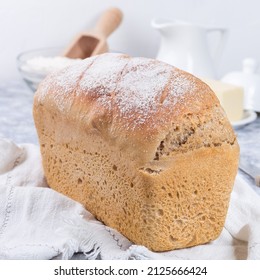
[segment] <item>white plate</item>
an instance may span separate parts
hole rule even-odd
[[[243,117],[241,120],[235,122],[231,122],[232,126],[235,128],[239,128],[256,120],[257,116],[256,112],[249,110],[244,110]]]

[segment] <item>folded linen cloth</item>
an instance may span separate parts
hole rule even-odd
[[[260,198],[241,177],[237,176],[231,198],[230,205],[224,229],[218,239],[207,244],[184,249],[161,253],[155,253],[142,246],[135,245],[115,230],[106,226],[94,218],[92,214],[85,210],[82,205],[49,188],[44,178],[41,162],[39,147],[31,144],[16,145],[12,141],[5,139],[0,139],[0,259],[49,259],[57,257],[69,260],[76,252],[83,252],[85,259],[209,259],[260,259]]]

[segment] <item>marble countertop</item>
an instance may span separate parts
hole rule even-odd
[[[34,125],[32,114],[32,107],[34,94],[23,81],[16,81],[14,82],[0,83],[0,138],[8,138],[17,143],[31,143],[38,144],[37,134]],[[236,130],[241,152],[241,159],[250,166],[256,166],[260,171],[260,116],[258,116],[257,120]],[[252,178],[240,170],[239,172],[255,191],[260,194],[260,188],[255,186]]]
[[[0,138],[8,138],[12,140],[17,143],[31,143],[38,144],[37,134],[34,125],[32,113],[33,96],[34,96],[33,92],[21,81],[16,81],[18,82],[0,83]]]

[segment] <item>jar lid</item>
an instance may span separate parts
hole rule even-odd
[[[221,80],[223,82],[239,86],[242,86],[244,89],[244,109],[254,110],[255,111],[260,112],[260,75],[255,71],[257,71],[257,67],[258,65],[255,59],[251,58],[245,58],[242,62],[242,71],[237,71],[231,72],[225,75]]]

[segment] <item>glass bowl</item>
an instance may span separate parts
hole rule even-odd
[[[27,51],[22,53],[17,56],[17,66],[20,73],[22,77],[26,83],[32,91],[36,91],[40,82],[50,73],[61,69],[79,60],[75,59],[71,59],[62,57],[63,48],[56,48],[49,48]]]

